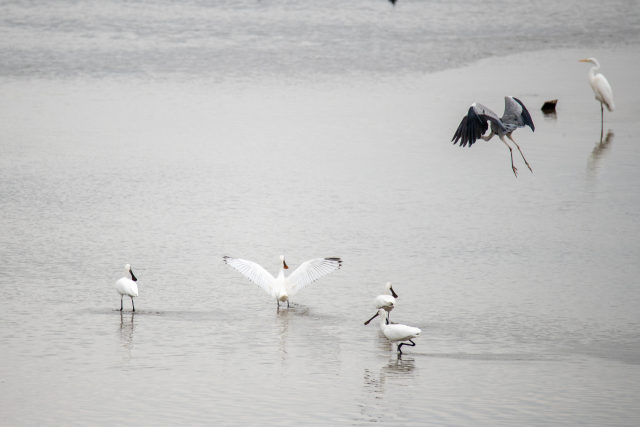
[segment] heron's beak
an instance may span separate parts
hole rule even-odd
[[[392,294],[392,295],[394,298],[398,298],[398,296],[394,291],[392,287],[391,286],[390,290]]]
[[[582,59],[584,60],[580,60],[577,62],[591,62],[587,59]]]
[[[132,277],[132,279],[134,282],[138,280],[137,279],[134,275],[131,269],[129,270]]]
[[[379,315],[379,313],[376,313],[375,315],[364,323],[364,325],[368,325],[373,319]]]
[[[287,264],[286,265],[286,261],[283,260],[284,268],[284,269],[288,269],[289,268]]]

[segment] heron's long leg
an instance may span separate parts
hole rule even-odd
[[[121,295],[121,307],[120,311],[123,311],[123,295]]]
[[[516,146],[520,152],[523,159],[530,170],[532,173],[532,170],[530,166],[524,157],[524,156],[521,150],[518,145],[515,141],[511,136],[511,133],[508,133],[507,136]]]
[[[505,143],[505,145],[509,148],[511,157],[512,169],[514,173],[514,174],[517,178],[517,169],[514,165],[513,162],[512,149],[509,145],[504,139],[502,135],[499,135],[500,140]]]
[[[603,108],[603,104],[601,101],[601,141],[603,137],[603,118],[604,112]]]
[[[287,308],[290,308],[289,301],[288,299],[287,302]]]
[[[133,297],[131,297],[132,304],[133,310],[131,311],[135,312],[135,307]]]

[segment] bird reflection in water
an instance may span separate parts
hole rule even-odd
[[[600,161],[607,155],[611,148],[612,142],[613,144],[614,135],[613,131],[609,130],[606,136],[600,139],[600,142],[596,144],[588,160],[587,167],[587,173],[589,178],[593,178],[595,177],[600,166]]]
[[[391,357],[387,360],[387,364],[381,367],[378,374],[371,370],[365,368],[364,379],[365,390],[374,393],[384,394],[385,388],[388,384],[407,385],[407,381],[412,381],[415,377],[415,359],[405,356],[399,355]]]
[[[284,367],[287,352],[286,347],[286,341],[288,334],[289,326],[289,322],[291,314],[290,310],[277,310],[277,318],[278,328],[280,332],[278,337],[279,349],[281,356],[281,362]]]
[[[119,332],[121,344],[121,348],[123,351],[123,367],[128,367],[131,360],[132,354],[132,349],[133,345],[132,343],[135,326],[134,321],[135,312],[131,312],[128,314],[120,312],[121,324],[120,322]]]

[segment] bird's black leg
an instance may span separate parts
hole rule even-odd
[[[133,310],[131,311],[135,312],[135,307],[133,297],[131,297],[132,304]]]
[[[601,141],[603,137],[603,117],[604,113],[603,104],[601,101]]]
[[[403,345],[412,346],[413,348],[416,344],[411,340],[407,340],[412,343],[410,344],[404,343],[404,342],[399,344],[398,347],[398,351],[401,355],[402,354],[401,347]]]
[[[121,307],[120,311],[123,311],[123,296],[121,296]]]
[[[514,173],[514,174],[517,178],[517,169],[514,165],[513,162],[512,149],[502,136],[503,135],[500,135],[500,139],[504,142],[507,147],[509,148],[511,157],[512,169]]]
[[[526,164],[532,173],[532,168],[531,168],[518,145],[515,141],[511,136],[511,134],[510,132],[507,136],[516,146],[521,154],[522,157]]]
[[[290,308],[290,305],[288,299],[287,302],[287,308]]]

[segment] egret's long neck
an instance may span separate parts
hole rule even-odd
[[[594,81],[596,72],[600,69],[599,65],[595,65],[589,70],[588,74],[588,78],[590,82]]]
[[[124,277],[130,279],[128,280],[132,280],[132,277],[130,272],[129,269],[125,269]]]

